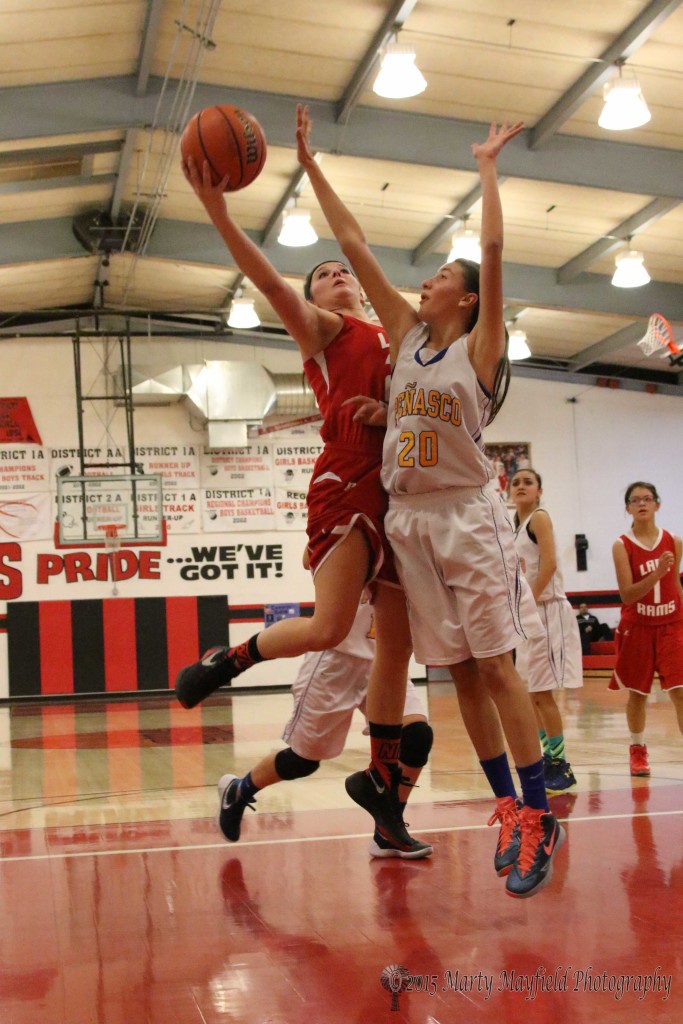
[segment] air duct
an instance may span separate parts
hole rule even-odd
[[[208,448],[238,447],[247,445],[247,428],[251,425],[260,425],[267,415],[301,416],[314,413],[317,408],[315,398],[303,374],[272,374],[259,364],[243,361],[213,361],[177,366],[170,370],[145,376],[140,370],[133,369],[132,397],[134,406],[166,405],[182,401],[187,405],[193,416],[200,418],[208,428]]]

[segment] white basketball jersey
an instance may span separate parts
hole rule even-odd
[[[430,335],[428,324],[420,323],[407,333],[401,345],[391,380],[387,429],[384,444],[382,483],[389,494],[399,494],[433,492],[448,488],[482,486],[494,477],[493,468],[484,453],[482,430],[488,419],[491,400],[478,381],[467,352],[467,335],[463,336],[439,352],[424,347]]]
[[[519,525],[515,532],[515,547],[523,568],[524,574],[530,586],[533,590],[538,577],[540,562],[539,548],[537,543],[530,538],[528,531],[528,525],[533,512]],[[558,560],[555,572],[539,597],[537,603],[565,598],[563,583],[562,571]]]

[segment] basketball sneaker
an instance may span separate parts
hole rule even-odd
[[[431,845],[425,844],[411,838],[411,845],[407,848],[396,843],[384,833],[385,832],[377,826],[368,847],[368,851],[371,857],[379,858],[421,859],[432,855],[433,849]]]
[[[180,670],[176,679],[175,688],[176,697],[182,706],[187,709],[191,709],[232,678],[229,665],[226,661],[231,649],[223,646],[217,646],[206,651],[200,660]]]
[[[645,744],[630,744],[630,775],[636,777],[646,777],[650,776],[650,768],[648,758],[647,748]]]
[[[561,793],[566,791],[576,784],[576,779],[570,765],[565,759],[548,755],[544,755],[544,771],[546,792],[551,795]]]
[[[345,781],[345,787],[348,795],[371,815],[375,821],[376,827],[381,828],[384,836],[392,841],[399,850],[412,852],[412,860],[416,857],[417,848],[427,848],[429,844],[423,844],[411,837],[407,831],[402,815],[398,794],[398,787],[401,782],[401,770],[397,767],[391,772],[391,782],[389,786],[374,768],[353,773]]]
[[[524,805],[519,809],[520,848],[518,857],[507,877],[506,890],[509,895],[516,898],[528,898],[540,891],[551,880],[553,859],[566,838],[566,833],[553,814]]]
[[[487,823],[490,826],[500,822],[500,830],[494,858],[494,869],[499,877],[506,877],[511,870],[518,856],[520,847],[520,832],[518,814],[521,803],[513,797],[496,798],[496,810]]]
[[[239,794],[240,784],[240,779],[232,774],[226,774],[220,778],[217,786],[219,797],[219,811],[217,822],[219,828],[225,839],[230,842],[238,842],[240,835],[242,817],[247,805],[254,811],[256,800],[243,800]]]

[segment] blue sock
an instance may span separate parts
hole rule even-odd
[[[479,761],[496,798],[502,798],[510,796],[516,799],[517,794],[507,758],[507,754],[504,752],[496,757]]]
[[[254,799],[256,793],[259,791],[259,787],[255,786],[250,771],[240,780],[239,787],[239,798],[246,802]]]
[[[545,787],[545,781],[543,765],[544,760],[540,759],[536,762],[523,768],[517,767],[517,772],[521,783],[523,803],[532,808],[545,811],[549,810]]]

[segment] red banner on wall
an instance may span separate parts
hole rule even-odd
[[[41,438],[34,422],[27,397],[0,398],[0,444],[13,443],[29,443],[42,444]]]

